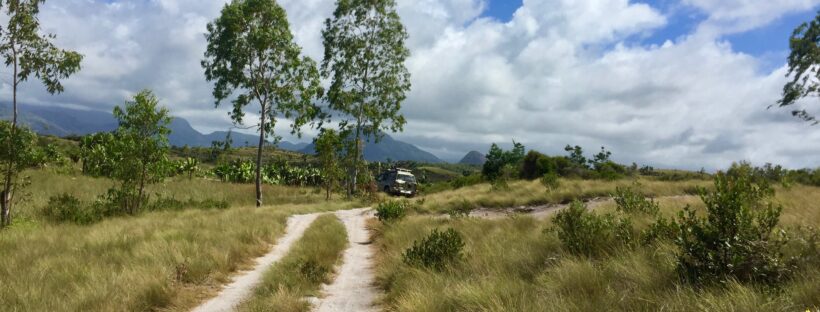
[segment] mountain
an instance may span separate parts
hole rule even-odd
[[[117,129],[117,122],[111,113],[97,111],[83,110],[60,107],[51,107],[27,105],[19,105],[19,123],[26,125],[39,134],[64,137],[70,135],[84,135],[99,132],[111,131]],[[371,141],[366,144],[364,156],[368,161],[409,160],[430,163],[444,162],[432,154],[422,150],[411,144],[395,140],[391,136],[386,136],[377,144]],[[224,141],[228,131],[219,131],[208,134],[202,134],[192,127],[188,121],[182,118],[175,117],[169,127],[172,132],[169,136],[169,142],[175,146],[209,147],[213,141]],[[231,132],[231,137],[234,147],[257,146],[259,138],[257,135],[253,135],[235,132]],[[279,149],[314,154],[313,144],[282,141],[278,145]],[[11,115],[10,105],[0,105],[0,119],[10,119]]]
[[[461,161],[459,161],[460,164],[477,165],[482,165],[486,162],[486,158],[484,154],[481,153],[476,151],[471,151],[464,156]]]
[[[406,142],[399,141],[386,134],[383,137],[377,144],[374,140],[366,140],[364,148],[364,158],[368,161],[379,161],[384,162],[388,160],[397,161],[414,161],[426,163],[442,163],[443,161],[434,155]],[[300,151],[307,154],[315,154],[315,148],[312,143]]]

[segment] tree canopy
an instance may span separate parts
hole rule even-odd
[[[820,16],[820,11],[813,21],[802,24],[796,28],[790,38],[789,44],[791,52],[788,58],[788,70],[787,77],[790,77],[790,81],[784,86],[782,97],[776,104],[780,107],[794,107],[800,99],[820,96],[820,61]],[[797,108],[792,110],[792,115],[796,117],[816,125],[820,123],[813,114],[804,109]]]

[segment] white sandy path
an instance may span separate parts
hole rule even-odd
[[[372,259],[374,255],[369,234],[366,228],[366,220],[373,217],[372,209],[358,209],[357,210],[339,211],[335,213],[345,225],[349,240],[349,245],[343,256],[343,262],[338,275],[332,284],[323,286],[322,292],[324,297],[314,301],[314,311],[321,312],[365,312],[378,310],[374,304],[377,298],[378,291],[374,284],[375,280]]]
[[[296,215],[292,216],[288,219],[285,235],[278,240],[276,244],[268,254],[256,259],[256,264],[252,270],[243,272],[234,277],[232,282],[220,291],[218,295],[193,310],[195,312],[225,312],[234,311],[237,306],[244,300],[250,296],[251,292],[261,281],[264,272],[273,264],[278,261],[287,254],[293,244],[301,238],[308,227],[320,214],[310,214],[308,215]]]

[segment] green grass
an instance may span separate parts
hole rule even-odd
[[[594,260],[573,256],[564,250],[554,232],[543,232],[551,226],[549,220],[540,221],[520,216],[495,221],[465,218],[451,220],[416,215],[388,226],[373,222],[377,251],[377,282],[386,293],[383,304],[391,311],[599,311],[802,311],[820,308],[820,268],[801,267],[793,279],[775,290],[731,282],[722,287],[697,289],[680,281],[675,270],[675,246],[663,243],[655,246],[621,250],[610,256]],[[436,227],[442,229],[450,227],[463,234],[466,243],[464,260],[442,272],[413,268],[402,263],[401,253]],[[820,188],[800,187],[779,191],[777,198],[784,206],[781,224],[787,228],[798,225],[816,227],[820,220],[817,204],[820,200]],[[696,197],[662,199],[662,214],[671,215],[687,204],[698,207]],[[656,195],[673,193],[684,185],[673,183],[649,184],[648,191]],[[466,191],[465,198],[483,195],[474,189]],[[589,186],[600,189],[609,188],[594,181]],[[645,226],[649,220],[636,220],[636,226]],[[599,208],[604,212],[614,209],[612,205]]]
[[[252,298],[242,304],[238,311],[309,311],[309,303],[304,299],[309,296],[318,296],[318,292],[322,283],[329,283],[335,267],[341,260],[342,254],[348,243],[345,227],[333,214],[327,214],[319,217],[306,231],[303,237],[296,243],[288,254],[264,275],[264,279],[261,285],[257,287]]]

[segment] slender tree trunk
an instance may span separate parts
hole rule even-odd
[[[350,191],[349,191],[351,195],[355,194],[357,185],[358,175],[360,162],[361,152],[361,146],[360,142],[361,138],[361,126],[357,125],[356,131],[355,142],[356,146],[354,152],[354,162],[352,167],[351,180],[352,182],[350,187]]]
[[[260,134],[256,160],[256,176],[255,180],[256,200],[256,207],[262,207],[261,170],[261,164],[263,148],[265,140],[265,133],[266,109],[265,105],[263,103],[261,112],[262,112],[260,119]]]
[[[13,194],[13,184],[14,167],[16,160],[15,141],[18,118],[17,97],[17,90],[19,82],[18,77],[18,65],[15,48],[13,48],[14,44],[12,41],[14,75],[13,78],[13,114],[11,130],[7,148],[8,158],[8,163],[2,192],[0,192],[0,229],[11,224],[11,214]]]
[[[146,171],[145,164],[143,164],[141,168],[142,168],[139,187],[138,196],[136,200],[136,204],[131,214],[135,213],[141,209],[143,197],[145,181],[146,177]]]

